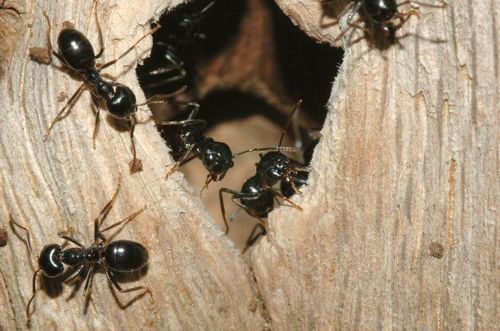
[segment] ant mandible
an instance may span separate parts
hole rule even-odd
[[[72,108],[84,89],[89,88],[95,105],[99,101],[103,101],[106,110],[115,118],[129,121],[131,126],[130,135],[132,154],[132,159],[130,163],[130,173],[142,171],[142,163],[136,156],[136,149],[134,141],[134,131],[136,123],[135,113],[139,107],[170,97],[178,93],[167,95],[157,95],[150,98],[145,103],[137,104],[135,94],[130,88],[123,84],[105,81],[100,73],[104,69],[114,64],[128,53],[147,36],[158,30],[161,26],[157,26],[144,35],[117,58],[102,65],[96,65],[96,59],[102,56],[104,50],[102,33],[98,19],[97,6],[98,1],[94,0],[94,8],[100,46],[100,51],[96,55],[89,40],[78,30],[71,28],[65,28],[60,31],[57,42],[60,53],[53,51],[51,40],[51,24],[46,12],[43,13],[48,23],[47,36],[48,34],[49,64],[52,60],[50,54],[52,54],[57,58],[68,68],[81,76],[84,81],[53,120],[44,136],[44,140],[46,140],[55,124],[70,114]],[[99,107],[97,107],[95,126],[93,135],[94,147],[99,123]]]
[[[261,159],[256,165],[256,174],[244,182],[240,192],[227,188],[221,188],[219,191],[219,199],[221,211],[227,234],[228,226],[223,198],[223,193],[230,194],[233,202],[238,206],[244,210],[251,216],[257,219],[259,223],[255,226],[247,241],[247,244],[243,252],[261,235],[265,234],[267,223],[265,219],[274,208],[274,202],[279,198],[284,200],[297,209],[302,210],[302,208],[290,200],[283,194],[272,188],[278,182],[286,182],[290,184],[294,192],[300,192],[296,186],[294,180],[301,171],[308,171],[308,167],[302,166],[285,155],[280,151],[295,151],[295,147],[282,147],[283,139],[292,117],[296,110],[300,108],[302,101],[300,99],[291,114],[281,134],[278,146],[271,151],[260,155]],[[257,228],[262,228],[262,232],[256,237],[253,236]],[[249,150],[249,151],[260,150],[269,150],[269,148]]]
[[[111,241],[122,229],[129,222],[145,210],[146,206],[134,212],[120,221],[113,224],[103,229],[101,227],[112,207],[120,190],[121,180],[110,201],[104,206],[99,215],[94,221],[94,241],[90,246],[86,247],[75,238],[70,230],[57,233],[59,237],[76,245],[77,247],[64,248],[58,244],[49,244],[44,246],[39,255],[35,254],[31,243],[29,230],[15,221],[10,214],[10,226],[19,228],[26,232],[26,244],[31,254],[37,257],[38,267],[32,276],[32,294],[26,306],[26,313],[28,325],[30,320],[30,307],[36,295],[36,283],[37,275],[41,272],[46,278],[57,278],[62,276],[61,282],[67,283],[82,275],[86,275],[83,296],[87,298],[92,285],[94,275],[97,270],[104,269],[111,284],[121,293],[143,290],[139,297],[147,293],[153,298],[149,288],[142,286],[124,289],[118,283],[115,274],[129,273],[142,269],[147,265],[149,257],[148,251],[142,244],[127,240]],[[123,225],[107,238],[102,233],[121,225]]]
[[[354,0],[349,6],[355,5],[348,17],[348,23],[351,28],[359,29],[366,32],[376,42],[376,37],[381,37],[383,41],[391,45],[398,43],[401,46],[399,39],[403,37],[396,38],[396,33],[405,23],[412,16],[419,16],[420,14],[417,8],[412,5],[415,4],[421,6],[437,8],[444,8],[447,4],[433,5],[411,0],[397,4],[395,0]],[[409,4],[413,7],[405,12],[398,11],[398,6]],[[351,22],[352,17],[356,11],[360,11],[360,16],[355,22]],[[371,28],[357,24],[363,19]],[[327,5],[332,0],[320,0],[322,5]],[[339,40],[349,29],[342,32],[335,40]]]

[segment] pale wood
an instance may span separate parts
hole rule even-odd
[[[445,10],[423,9],[421,19],[413,18],[400,32],[415,31],[427,38],[445,38],[446,44],[406,38],[403,50],[395,46],[382,53],[375,49],[367,53],[364,41],[349,48],[329,103],[330,111],[313,162],[314,171],[303,197],[295,198],[305,211],[283,208],[271,215],[269,235],[253,250],[251,260],[257,286],[243,260],[208,217],[194,189],[178,174],[163,182],[164,166],[172,161],[151,124],[138,127],[139,156],[144,162],[144,173],[128,176],[129,138],[103,122],[95,152],[90,141],[93,123],[88,94],[82,97],[71,116],[57,126],[47,142],[42,142],[42,134],[61,103],[55,102],[61,91],[72,92],[78,84],[64,73],[28,60],[27,47],[45,45],[45,22],[38,7],[28,3],[12,61],[0,83],[2,118],[0,122],[1,212],[2,227],[10,212],[33,231],[36,246],[57,241],[56,232],[71,225],[80,238],[90,241],[92,220],[112,193],[121,172],[125,186],[109,219],[116,220],[146,203],[150,209],[124,230],[119,238],[134,238],[149,247],[152,258],[148,274],[127,287],[142,283],[157,290],[153,306],[144,298],[123,311],[117,306],[101,273],[95,279],[92,302],[86,315],[82,314],[83,300],[80,295],[66,301],[71,288],[56,298],[48,298],[42,290],[37,298],[33,326],[40,329],[183,329],[263,329],[268,318],[272,329],[496,329],[499,325],[497,236],[498,174],[498,55],[499,7],[497,1],[468,2],[459,0]],[[9,233],[9,244],[0,251],[0,301],[1,328],[24,327],[24,306],[30,293],[30,260],[20,239]],[[147,29],[147,18],[158,15],[166,2],[144,1],[137,5],[102,1],[100,15],[106,38],[107,60],[133,42]],[[312,35],[313,26],[319,40],[334,41],[339,28],[319,29],[320,5],[312,0],[279,0],[280,7]],[[91,12],[89,1],[53,1],[45,8],[55,23],[71,20],[96,42],[95,26],[86,24]],[[139,92],[132,69],[119,78]],[[134,64],[138,54],[148,49],[147,41],[121,63]],[[124,67],[115,65],[109,72],[120,75]],[[259,303],[259,288],[267,311]],[[444,247],[442,259],[434,248]],[[142,25],[131,24],[132,18]]]
[[[364,41],[348,47],[340,73],[334,83],[322,139],[316,150],[310,185],[296,201],[304,207],[304,212],[282,208],[270,216],[270,232],[253,251],[251,262],[274,330],[307,329],[378,329],[457,330],[472,329],[491,330],[499,327],[498,203],[498,86],[499,1],[452,1],[446,10],[422,8],[420,19],[413,18],[397,33],[415,32],[427,39],[446,40],[442,43],[412,38],[403,39],[404,49],[392,46],[388,51],[370,50]],[[319,2],[310,0],[277,0],[282,9],[309,34],[322,41],[333,42],[338,35],[339,27],[320,29],[319,24],[322,14]],[[442,257],[436,249],[440,245],[444,248]]]
[[[116,188],[120,175],[123,180],[122,190],[108,219],[109,225],[146,204],[149,208],[122,231],[117,238],[129,238],[143,243],[149,250],[151,259],[147,273],[137,281],[125,283],[124,288],[143,284],[154,290],[154,304],[144,297],[125,309],[120,309],[113,297],[104,274],[96,274],[90,305],[85,315],[81,290],[71,299],[71,286],[65,286],[62,295],[51,298],[41,289],[34,303],[33,329],[87,330],[194,329],[263,329],[267,324],[257,288],[248,267],[239,253],[206,212],[195,190],[177,173],[168,180],[164,180],[166,166],[172,162],[167,149],[151,122],[137,127],[138,155],[144,163],[144,172],[129,176],[130,145],[127,131],[119,132],[103,117],[96,150],[92,149],[91,141],[94,119],[90,106],[91,99],[87,92],[83,94],[69,117],[57,124],[48,140],[44,143],[42,136],[51,120],[64,103],[57,101],[61,94],[71,95],[79,83],[65,72],[31,61],[28,55],[28,47],[46,47],[46,23],[41,10],[47,11],[53,26],[52,40],[54,44],[63,21],[70,21],[97,45],[97,34],[90,1],[27,1],[18,24],[17,34],[13,36],[15,48],[12,58],[2,59],[1,64],[8,63],[0,85],[2,118],[0,125],[1,206],[0,211],[1,226],[9,229],[9,243],[0,253],[0,329],[10,330],[25,327],[25,305],[31,293],[31,277],[36,264],[35,257],[30,257],[21,239],[14,235],[7,224],[9,213],[31,230],[34,244],[39,251],[45,243],[61,242],[56,233],[70,227],[84,243],[91,243],[93,220]],[[103,1],[99,3],[99,19],[104,33],[106,48],[104,59],[109,61],[128,47],[149,29],[149,19],[160,15],[163,9],[176,5],[179,1]],[[134,69],[138,59],[148,55],[152,38],[148,38],[116,65],[106,70],[135,91],[139,102],[144,99],[137,82]],[[123,304],[133,298],[134,294],[118,295]],[[144,110],[139,113],[144,121],[150,114]]]

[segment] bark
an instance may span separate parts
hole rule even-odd
[[[144,297],[125,309],[119,307],[102,273],[95,276],[91,302],[85,314],[82,296],[70,297],[72,286],[63,286],[63,292],[50,297],[45,290],[38,290],[32,324],[35,329],[263,329],[392,329],[494,329],[498,323],[498,262],[496,257],[498,188],[498,82],[498,3],[455,1],[445,9],[421,8],[421,18],[411,18],[398,33],[413,32],[424,38],[402,38],[403,48],[369,49],[365,40],[347,47],[345,60],[333,86],[328,115],[312,164],[314,170],[303,196],[293,198],[304,209],[281,208],[271,214],[268,235],[251,251],[250,269],[205,211],[196,190],[186,183],[179,172],[164,182],[164,167],[171,162],[166,148],[150,122],[137,127],[138,155],[144,163],[144,172],[128,175],[130,155],[128,133],[103,120],[95,151],[91,141],[94,120],[88,93],[83,94],[70,116],[58,124],[46,143],[42,138],[48,124],[66,101],[58,102],[62,92],[70,96],[80,83],[66,72],[29,60],[28,47],[46,46],[46,23],[39,6],[48,13],[53,25],[52,38],[54,42],[63,21],[70,20],[97,45],[97,36],[90,1],[73,1],[20,4],[22,17],[0,15],[14,33],[2,34],[2,46],[15,45],[2,54],[0,143],[1,191],[0,220],[9,233],[7,246],[0,248],[0,302],[1,329],[24,328],[24,308],[31,292],[31,275],[37,263],[7,224],[8,213],[31,230],[33,242],[39,250],[46,243],[61,242],[55,233],[70,227],[85,244],[92,241],[92,222],[112,194],[121,175],[123,187],[107,222],[116,221],[146,204],[149,209],[127,226],[117,237],[139,241],[147,247],[152,257],[146,275],[123,286],[128,287],[145,284],[154,290],[154,304]],[[113,59],[148,30],[148,19],[159,15],[165,7],[177,4],[150,0],[136,5],[104,0],[99,3],[99,16],[106,43],[105,60]],[[338,26],[320,27],[323,11],[317,1],[277,0],[285,13],[317,40],[333,42],[340,32]],[[142,101],[133,69],[138,58],[146,56],[151,43],[149,37],[124,59],[106,71],[133,89]],[[134,296],[116,294],[123,303]],[[148,111],[141,111],[141,119],[147,119]],[[338,13],[345,21],[349,11]]]
[[[312,164],[314,170],[308,187],[299,201],[305,210],[281,209],[270,216],[270,232],[252,254],[252,266],[274,329],[486,329],[497,329],[499,320],[498,237],[498,85],[499,1],[452,1],[446,9],[422,8],[420,18],[412,17],[397,34],[413,33],[419,35],[400,39],[405,48],[394,46],[384,51],[369,49],[365,40],[346,48],[344,63],[334,84],[329,104],[329,111]],[[321,29],[319,25],[324,15],[319,2],[299,0],[276,0],[284,11],[309,34],[322,41],[333,42],[339,34],[337,25]],[[350,10],[339,13],[344,28]],[[346,47],[349,33],[338,41]],[[355,31],[353,41],[361,32]]]
[[[72,114],[57,124],[46,142],[42,139],[48,125],[67,100],[59,101],[62,95],[70,96],[80,84],[78,77],[56,68],[31,61],[28,55],[30,47],[46,47],[46,22],[41,10],[46,11],[51,20],[53,45],[64,21],[69,21],[89,38],[97,50],[97,31],[90,1],[65,1],[15,3],[22,11],[21,17],[7,17],[14,25],[12,57],[3,56],[2,63],[5,74],[1,81],[2,120],[0,125],[1,175],[1,226],[9,230],[8,246],[1,248],[0,269],[2,276],[0,283],[0,329],[25,328],[24,308],[31,293],[31,278],[36,265],[35,257],[29,256],[25,245],[7,224],[9,214],[30,229],[35,250],[39,251],[45,244],[63,242],[57,236],[58,231],[73,228],[76,237],[88,245],[92,242],[93,221],[115,190],[120,177],[124,185],[105,224],[110,225],[145,205],[149,208],[123,229],[116,239],[133,239],[145,245],[150,252],[150,263],[144,276],[122,284],[126,288],[143,284],[153,290],[153,303],[145,296],[125,309],[121,309],[108,286],[105,274],[99,273],[94,280],[91,300],[86,310],[80,287],[62,286],[61,290],[39,290],[33,306],[35,310],[32,320],[33,329],[119,329],[124,330],[157,329],[263,329],[266,324],[262,305],[248,265],[204,209],[196,191],[177,172],[168,181],[164,180],[166,166],[172,163],[167,149],[151,122],[136,126],[138,154],[144,165],[143,172],[129,175],[130,147],[128,132],[114,125],[103,115],[96,148],[92,148],[92,135],[94,120],[89,92],[85,92],[74,106]],[[162,10],[179,2],[147,1],[136,2],[99,1],[98,13],[106,45],[104,61],[115,57],[148,31],[150,18],[159,16]],[[134,90],[139,102],[144,99],[133,70],[138,60],[148,55],[152,38],[147,38],[118,63],[104,71]],[[125,303],[134,298],[134,294],[116,294],[120,302]],[[149,117],[148,110],[140,110],[139,116],[143,121]],[[37,286],[43,285],[40,277]]]

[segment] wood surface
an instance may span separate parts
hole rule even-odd
[[[1,174],[1,225],[11,230],[7,223],[9,213],[31,230],[33,243],[38,251],[47,243],[63,243],[57,236],[58,231],[73,228],[76,237],[85,243],[91,243],[93,221],[116,188],[120,177],[123,183],[121,192],[106,222],[115,222],[146,204],[149,208],[123,229],[116,239],[132,239],[145,245],[151,254],[147,273],[136,280],[124,283],[124,287],[143,285],[152,288],[154,304],[145,296],[123,310],[118,305],[108,285],[105,274],[95,275],[91,299],[86,311],[81,288],[71,297],[74,286],[64,285],[61,292],[48,296],[46,290],[39,290],[33,306],[35,310],[31,322],[33,329],[83,330],[194,329],[263,329],[267,324],[260,297],[249,267],[230,241],[204,210],[196,189],[187,183],[179,172],[164,180],[167,165],[172,163],[165,145],[151,122],[136,127],[138,157],[143,160],[144,171],[129,176],[130,144],[127,131],[117,129],[103,115],[95,151],[92,147],[94,120],[89,92],[85,92],[76,104],[71,115],[57,124],[46,142],[42,138],[50,122],[66,100],[60,101],[61,95],[70,96],[79,86],[78,77],[61,70],[29,60],[29,47],[46,47],[46,21],[42,14],[43,10],[47,12],[52,24],[52,41],[54,45],[63,22],[68,21],[85,34],[94,45],[99,45],[91,1],[64,1],[17,3],[23,13],[20,18],[6,17],[16,24],[15,48],[6,63],[0,89],[3,115],[0,126]],[[26,328],[25,306],[31,294],[31,277],[36,265],[36,257],[30,257],[21,238],[10,232],[8,246],[1,248],[0,261],[0,317],[0,329]],[[149,30],[150,19],[159,16],[164,9],[179,2],[157,1],[125,2],[99,1],[98,13],[106,47],[103,61],[113,59]],[[144,98],[136,80],[134,68],[138,60],[148,55],[152,38],[147,38],[118,63],[104,71],[134,90],[140,103]],[[134,294],[116,294],[123,304],[134,298]],[[150,114],[144,109],[139,111],[139,117],[145,122]]]
[[[22,13],[20,17],[0,11],[2,54],[0,60],[0,102],[3,115],[0,124],[0,226],[8,230],[8,243],[0,251],[0,329],[25,328],[24,307],[31,293],[31,277],[37,263],[7,223],[9,213],[31,230],[33,242],[38,250],[46,243],[61,242],[56,233],[70,227],[83,242],[91,243],[93,221],[122,178],[123,187],[107,222],[114,222],[146,204],[149,208],[121,232],[117,238],[138,240],[148,248],[151,258],[147,273],[123,286],[145,285],[154,290],[154,304],[145,296],[125,309],[119,307],[103,274],[96,274],[91,300],[85,313],[81,289],[72,297],[72,286],[63,286],[63,292],[52,296],[40,289],[34,302],[33,329],[81,330],[194,329],[282,330],[313,329],[497,329],[499,324],[498,215],[498,57],[500,10],[498,1],[453,1],[445,9],[421,8],[420,18],[412,17],[397,34],[416,33],[400,41],[404,47],[394,46],[382,51],[368,46],[366,39],[348,46],[349,34],[337,40],[339,26],[324,27],[323,20],[329,20],[319,2],[311,0],[276,0],[285,13],[315,40],[346,46],[345,60],[333,87],[321,141],[313,158],[310,185],[295,200],[304,209],[281,208],[270,215],[268,235],[251,250],[250,261],[245,261],[211,218],[198,197],[198,188],[188,184],[180,172],[163,181],[166,166],[173,161],[150,121],[137,127],[138,156],[144,163],[144,171],[129,176],[130,145],[127,131],[118,128],[103,117],[95,151],[91,140],[94,120],[89,93],[84,93],[68,118],[57,124],[47,142],[42,141],[46,128],[65,101],[79,85],[75,75],[29,60],[29,48],[46,46],[46,22],[41,12],[45,10],[51,19],[53,44],[64,21],[70,21],[97,46],[97,34],[90,0],[15,3]],[[158,17],[164,9],[179,2],[149,0],[136,4],[101,0],[98,12],[106,43],[105,60],[113,59],[148,30],[150,18]],[[148,38],[116,65],[105,71],[132,88],[143,101],[133,68],[140,57],[146,57],[152,41]],[[339,2],[336,10],[343,28],[347,28],[346,2]],[[134,294],[117,295],[121,302],[127,302]],[[139,117],[146,121],[150,113],[141,109]],[[353,40],[363,32],[354,31]]]

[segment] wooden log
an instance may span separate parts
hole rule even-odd
[[[324,13],[318,1],[276,0],[283,11],[306,32],[321,41],[342,44],[346,49],[345,60],[333,85],[328,114],[312,163],[313,171],[303,197],[294,200],[304,208],[304,212],[282,208],[271,214],[269,233],[252,252],[252,266],[274,330],[305,329],[476,329],[489,330],[497,328],[500,319],[498,307],[499,289],[497,246],[498,242],[498,64],[499,24],[497,19],[500,7],[496,1],[450,1],[446,9],[420,7],[420,18],[412,17],[396,34],[400,36],[409,33],[414,34],[400,40],[404,47],[393,46],[384,51],[369,49],[365,39],[348,47],[349,33],[335,42],[340,30],[337,24],[327,29],[319,26]],[[338,15],[345,29],[349,9]],[[362,31],[354,31],[353,40],[362,35]]]
[[[85,91],[76,103],[70,116],[57,124],[46,142],[42,137],[50,122],[80,84],[78,76],[51,66],[36,63],[29,58],[29,47],[47,47],[47,23],[41,11],[46,11],[52,24],[52,40],[53,46],[64,21],[69,21],[89,38],[97,50],[97,32],[91,1],[68,0],[45,2],[6,2],[19,8],[20,16],[0,10],[0,22],[4,20],[12,33],[2,35],[2,45],[12,45],[8,52],[2,52],[1,105],[0,137],[1,199],[0,215],[1,227],[9,229],[8,245],[0,249],[0,302],[0,329],[24,328],[26,321],[24,310],[31,293],[31,278],[36,265],[36,258],[29,255],[21,238],[13,233],[7,222],[9,214],[31,231],[33,244],[38,251],[47,243],[62,243],[56,232],[71,228],[78,239],[89,245],[93,239],[93,220],[111,196],[121,177],[123,182],[122,189],[106,222],[110,225],[146,204],[149,208],[123,229],[117,238],[134,240],[143,243],[149,249],[150,261],[146,274],[131,282],[122,283],[125,288],[140,285],[148,286],[153,292],[153,303],[145,296],[125,309],[120,308],[103,273],[98,273],[94,280],[91,298],[87,309],[79,287],[63,285],[60,289],[39,289],[33,305],[32,325],[34,329],[103,329],[137,330],[142,329],[263,329],[267,324],[259,293],[249,268],[232,244],[205,211],[196,191],[177,173],[164,181],[166,166],[172,163],[167,149],[150,121],[136,127],[138,156],[143,162],[143,172],[129,175],[128,163],[131,157],[128,130],[115,126],[104,113],[95,149],[91,148],[94,120],[89,93]],[[103,62],[117,56],[148,31],[150,19],[158,17],[165,8],[175,6],[179,1],[155,1],[127,2],[111,0],[99,2],[98,13],[106,47]],[[144,97],[138,85],[134,69],[139,60],[147,56],[151,46],[149,36],[131,52],[105,72],[133,89],[140,103]],[[121,303],[127,303],[135,295],[115,293]],[[148,110],[140,109],[138,117],[145,123],[149,116]],[[42,286],[41,276],[36,286]]]

